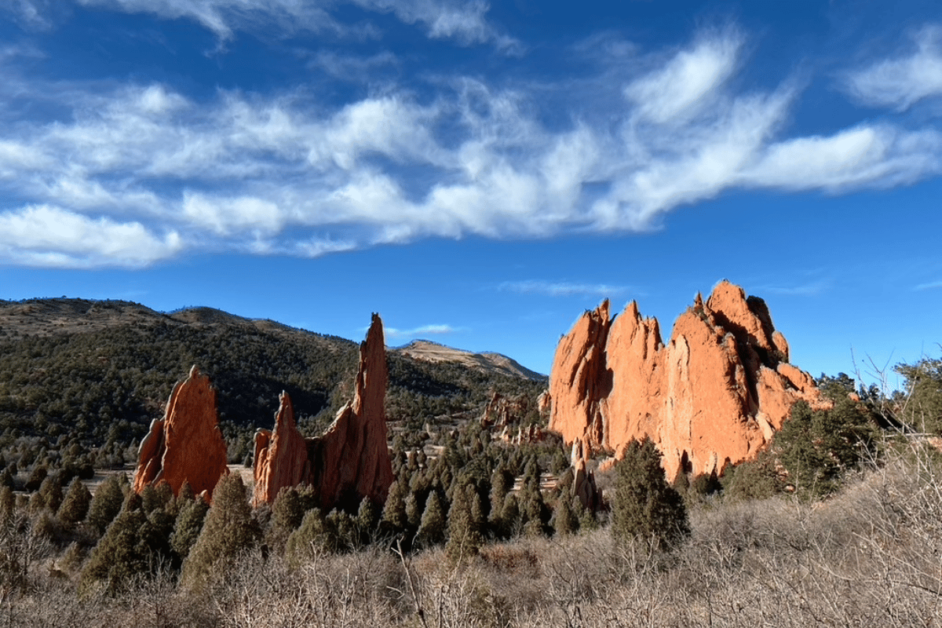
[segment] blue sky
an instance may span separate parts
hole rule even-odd
[[[359,340],[373,310],[382,313],[391,346],[420,337],[471,350],[498,350],[539,371],[548,373],[557,341],[583,311],[608,296],[617,311],[633,299],[666,330],[696,295],[725,277],[768,301],[776,325],[791,342],[793,362],[817,375],[939,355],[942,264],[938,241],[942,230],[942,7],[936,2],[553,2],[526,0],[498,3],[418,0],[8,0],[0,5],[0,299],[58,296],[129,299],[163,311],[198,304]]]

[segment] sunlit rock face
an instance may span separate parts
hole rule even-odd
[[[227,448],[219,428],[215,390],[207,376],[200,373],[197,367],[193,366],[187,378],[176,384],[167,404],[164,418],[153,420],[148,435],[141,443],[138,463],[134,479],[134,491],[140,492],[147,486],[167,481],[176,496],[184,482],[188,483],[196,494],[205,494],[209,498],[220,478],[227,473]]]
[[[322,508],[329,509],[339,504],[352,505],[365,497],[376,503],[383,503],[393,479],[391,461],[388,453],[384,406],[388,376],[382,320],[375,313],[366,340],[360,345],[360,357],[353,401],[341,408],[331,426],[320,437],[305,439],[297,429],[290,398],[283,392],[273,431],[261,430],[256,434],[254,504],[272,503],[280,490],[289,486],[308,485],[312,487]]]
[[[585,313],[558,345],[550,378],[550,430],[560,433],[569,445],[579,440],[588,452],[608,451],[620,458],[631,441],[651,437],[661,452],[667,477],[672,480],[681,472],[696,474],[722,473],[726,466],[755,458],[787,418],[794,403],[802,398],[815,407],[828,407],[808,374],[788,363],[790,349],[783,335],[775,330],[765,303],[725,280],[717,286],[705,304],[698,294],[694,304],[676,320],[669,344],[663,344],[657,319],[642,317],[635,302],[630,303],[621,315],[610,319],[608,301]]]

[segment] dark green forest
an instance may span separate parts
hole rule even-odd
[[[190,308],[166,315],[129,302],[53,299],[0,304],[0,455],[26,470],[39,459],[56,468],[67,451],[75,453],[67,462],[106,468],[132,462],[136,446],[152,419],[161,417],[174,383],[185,377],[194,363],[209,377],[217,390],[220,424],[230,449],[230,462],[242,462],[251,451],[251,438],[256,428],[271,428],[281,390],[291,395],[301,430],[311,437],[324,429],[343,404],[351,399],[358,354],[357,342],[292,328],[268,321],[252,321],[207,308]],[[538,395],[546,383],[454,364],[423,362],[390,352],[387,416],[392,425],[420,428],[452,416],[478,417],[492,393]]]

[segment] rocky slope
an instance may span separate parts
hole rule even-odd
[[[801,398],[818,407],[826,406],[809,375],[789,363],[789,347],[783,335],[775,330],[765,303],[723,280],[705,303],[698,294],[694,305],[677,319],[669,343],[663,344],[657,319],[643,319],[635,302],[630,303],[621,315],[610,319],[608,301],[584,314],[558,345],[550,378],[551,412],[550,429],[559,432],[569,444],[579,440],[588,451],[609,451],[619,458],[632,440],[650,437],[662,452],[664,469],[671,480],[680,472],[699,474],[721,473],[727,465],[753,459],[787,418],[792,405]]]
[[[393,353],[417,360],[433,363],[451,362],[479,370],[484,372],[525,378],[540,381],[545,380],[545,376],[524,367],[514,360],[504,355],[492,352],[476,353],[450,347],[427,340],[415,340],[408,345],[390,350]]]

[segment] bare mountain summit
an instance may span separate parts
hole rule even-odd
[[[525,378],[538,381],[545,380],[546,376],[526,368],[514,360],[504,355],[492,352],[478,353],[457,349],[426,340],[416,340],[407,345],[389,351],[414,359],[429,362],[456,362],[468,367],[475,368],[487,372]]]

